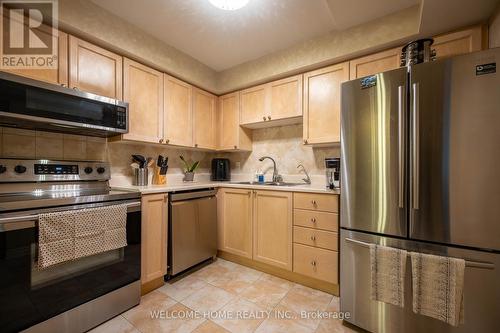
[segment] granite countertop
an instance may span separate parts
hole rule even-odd
[[[200,189],[209,187],[238,188],[247,189],[281,191],[318,193],[329,194],[340,194],[340,190],[327,190],[325,186],[303,184],[305,185],[287,186],[279,186],[259,185],[258,183],[252,184],[239,184],[228,182],[198,181],[185,183],[175,183],[164,185],[152,185],[144,186],[124,185],[118,185],[112,186],[112,189],[130,191],[137,191],[143,194],[163,193],[188,190]]]

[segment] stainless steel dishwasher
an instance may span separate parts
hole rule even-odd
[[[217,252],[217,213],[216,190],[211,188],[201,190],[174,192],[169,195],[169,236],[168,275],[173,276],[186,270],[191,267],[208,259],[215,257]]]

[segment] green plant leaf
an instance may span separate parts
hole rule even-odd
[[[189,172],[190,166],[187,161],[186,161],[182,155],[179,156],[180,158],[183,162],[185,166],[185,170],[188,172]]]
[[[197,161],[194,163],[193,164],[189,170],[189,172],[194,172],[197,168],[199,165],[199,161]]]

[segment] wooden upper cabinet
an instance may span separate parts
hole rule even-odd
[[[251,133],[248,129],[243,129],[240,125],[239,117],[240,113],[240,93],[238,92],[225,95],[219,97],[219,107],[218,111],[219,125],[219,150],[245,150],[249,151],[252,150]]]
[[[129,132],[123,135],[123,139],[138,141],[156,143],[160,142],[163,138],[163,73],[133,61],[125,58],[124,61],[124,100],[129,102]]]
[[[267,120],[267,117],[270,116],[268,109],[268,86],[265,84],[243,90],[240,92],[241,106],[241,113],[240,124],[248,124],[260,122]]]
[[[69,36],[69,86],[79,90],[116,99],[122,99],[122,72],[123,58],[119,55],[77,38],[73,36]]]
[[[340,116],[341,106],[340,101],[341,93],[341,83],[345,81],[349,80],[349,63],[345,62],[303,74],[304,76],[304,113],[303,138],[305,144],[328,144],[340,142]]]
[[[399,68],[400,64],[401,47],[400,47],[372,54],[349,61],[350,71],[349,79],[351,80],[375,74]]]
[[[218,215],[218,249],[224,251],[252,259],[252,246],[252,191],[248,190],[227,188],[220,188],[217,195]]]
[[[291,77],[269,83],[270,105],[270,120],[277,120],[287,118],[302,116],[303,79],[303,75],[297,75]]]
[[[1,70],[3,71],[41,81],[53,84],[56,84],[67,87],[68,85],[68,36],[66,33],[59,31],[57,36],[53,36],[53,45],[56,45],[58,50],[57,55],[57,68],[53,69],[23,69]],[[53,31],[49,27],[47,31],[51,31]],[[50,32],[46,34],[51,34]]]
[[[194,146],[199,148],[212,149],[216,149],[217,145],[216,134],[217,118],[216,111],[216,105],[217,97],[200,89],[194,88],[193,91],[193,108]]]
[[[482,50],[486,48],[485,28],[482,26],[476,26],[471,28],[441,35],[434,37],[434,44],[430,47],[436,50],[436,58],[440,58],[463,54]]]
[[[168,202],[166,194],[151,194],[142,196],[142,206],[141,211],[142,215],[141,246],[141,283],[143,284],[164,276],[167,270],[167,253],[168,227]]]
[[[254,191],[254,207],[253,230],[253,259],[265,263],[291,271],[293,262],[292,257],[292,193],[280,191]]]
[[[174,145],[185,146],[193,146],[193,128],[192,105],[192,86],[187,83],[165,74],[164,77],[164,135],[165,143]]]

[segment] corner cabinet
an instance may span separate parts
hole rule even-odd
[[[187,83],[165,74],[164,79],[164,143],[174,145],[192,147],[193,145],[193,128],[192,105],[192,86]]]
[[[218,119],[219,125],[219,139],[218,150],[228,151],[235,150],[252,151],[252,134],[250,130],[242,128],[240,125],[240,93],[237,92],[229,94],[225,95],[219,97]]]
[[[193,139],[195,148],[199,148],[215,150],[217,147],[216,129],[217,125],[217,97],[205,91],[193,87],[192,99],[193,115]]]
[[[131,60],[125,58],[123,71],[124,79],[124,100],[129,103],[129,133],[121,135],[123,139],[128,140],[155,143],[161,142],[163,138],[163,73],[157,71],[153,69]]]
[[[143,285],[154,280],[163,278],[167,271],[167,250],[168,228],[168,198],[167,194],[151,194],[142,196],[142,223],[141,240],[142,244],[141,251],[141,282]]]
[[[122,100],[122,74],[123,58],[119,55],[82,40],[73,36],[69,36],[69,87],[75,89],[115,99]]]
[[[281,191],[253,191],[254,200],[253,201],[253,259],[271,265],[290,271],[292,270],[292,213],[293,209],[292,204],[292,193]]]
[[[59,31],[57,36],[53,36],[53,45],[57,45],[58,49],[57,58],[58,64],[56,69],[23,69],[1,70],[17,75],[41,81],[66,87],[68,86],[68,36],[66,33]]]
[[[474,52],[482,50],[487,48],[486,28],[481,25],[479,26],[475,26],[467,29],[445,34],[434,37],[434,42],[431,48],[435,49],[437,59],[441,58]]]
[[[218,217],[218,249],[230,253],[251,259],[253,254],[252,233],[252,190],[225,188],[220,188],[217,193]]]
[[[303,99],[304,107],[304,113],[303,136],[304,144],[317,145],[325,145],[339,143],[340,141],[341,83],[349,80],[349,62],[345,62],[303,74],[304,76],[304,95]]]

